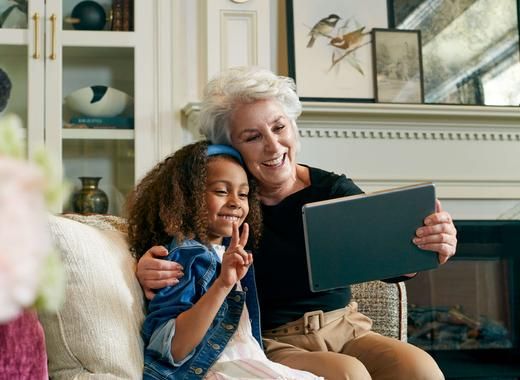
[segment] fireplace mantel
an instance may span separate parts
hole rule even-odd
[[[437,186],[439,198],[455,200],[520,200],[520,107],[463,106],[453,105],[423,105],[352,103],[304,102],[302,114],[298,120],[299,133],[302,149],[298,157],[300,162],[349,175],[366,191],[371,191],[425,181],[433,181]],[[197,137],[197,115],[200,108],[200,103],[190,103],[183,110],[188,131]]]

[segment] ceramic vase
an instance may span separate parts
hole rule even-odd
[[[85,214],[95,213],[100,214],[105,214],[108,209],[108,198],[105,192],[98,187],[99,182],[103,177],[77,177],[81,180],[82,187],[72,195],[72,203],[73,211],[78,213]]]

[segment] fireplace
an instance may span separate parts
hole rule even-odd
[[[407,282],[409,307],[408,336],[409,342],[427,350],[436,360],[448,379],[520,379],[520,221],[490,221],[465,220],[456,222],[459,243],[456,256],[446,264],[435,270],[426,272]]]

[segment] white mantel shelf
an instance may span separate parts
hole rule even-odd
[[[463,106],[457,105],[424,105],[392,104],[360,103],[336,103],[314,102],[304,102],[301,120],[322,120],[342,118],[353,118],[357,120],[382,120],[386,123],[400,121],[415,122],[419,124],[429,124],[433,122],[439,123],[460,121],[465,124],[484,125],[495,124],[516,126],[520,131],[520,107]]]
[[[510,138],[520,140],[520,107],[473,106],[451,105],[435,105],[360,103],[303,102],[303,111],[297,122],[300,128],[311,125],[315,128],[336,126],[341,128],[357,126],[372,127],[381,127],[388,130],[398,127],[406,127],[423,131],[444,130],[448,126],[452,132],[461,130],[468,131],[503,132],[511,134]],[[189,103],[183,109],[183,113],[188,119],[197,114],[200,109],[200,103]]]
[[[329,102],[318,102],[303,102],[303,108],[305,113],[316,113],[365,114],[365,113],[386,115],[393,114],[407,117],[411,115],[438,115],[443,116],[447,115],[460,116],[472,116],[485,114],[502,117],[520,117],[520,108],[516,107],[482,106],[453,105],[431,104],[401,104],[379,103],[351,103]]]
[[[338,115],[342,116],[351,115],[358,115],[361,117],[386,117],[391,116],[399,118],[412,119],[422,119],[431,117],[435,118],[444,119],[450,117],[476,119],[480,118],[493,119],[504,121],[520,121],[520,107],[480,106],[451,105],[417,104],[397,104],[375,103],[350,103],[328,102],[302,102],[303,108],[302,117],[307,117],[331,115]],[[199,112],[201,103],[193,102],[188,104],[183,108],[183,112],[187,117],[193,112]]]
[[[435,181],[440,196],[446,199],[520,199],[520,107],[512,107],[354,103],[304,102],[302,115],[297,119],[302,148],[299,154],[299,160],[308,164],[347,174],[368,191],[426,181]],[[200,110],[200,103],[189,103],[183,110],[187,128],[196,136],[197,126],[197,115]]]
[[[337,137],[352,138],[381,138],[449,140],[520,141],[520,108],[514,107],[467,106],[447,105],[416,105],[394,104],[375,104],[371,103],[351,104],[312,102],[304,103],[303,112],[298,121],[301,136],[312,137],[321,137],[333,134]]]

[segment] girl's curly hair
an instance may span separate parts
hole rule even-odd
[[[208,245],[208,217],[205,196],[208,157],[207,153],[208,141],[203,141],[185,146],[158,164],[145,176],[128,196],[126,206],[128,221],[128,236],[133,255],[139,258],[150,248],[155,245],[168,245],[173,237],[179,241],[186,239],[196,239],[202,243]],[[261,211],[257,193],[257,187],[253,178],[248,173],[249,187],[249,211],[246,221],[250,226],[250,241],[254,247],[261,236]],[[217,156],[210,156],[210,160]]]

